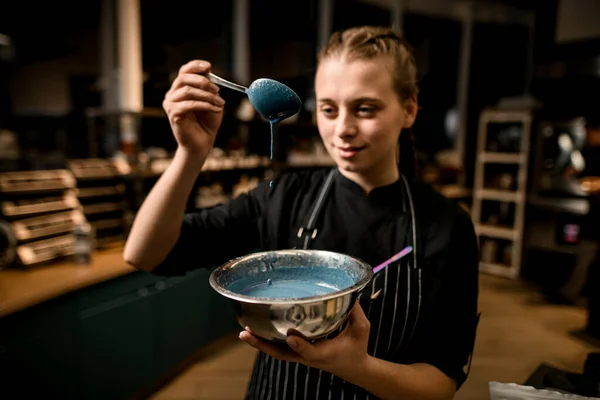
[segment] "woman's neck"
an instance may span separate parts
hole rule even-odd
[[[400,177],[399,170],[395,164],[391,167],[370,171],[358,172],[339,169],[340,173],[348,179],[360,186],[367,195],[376,188],[389,185],[397,181]]]

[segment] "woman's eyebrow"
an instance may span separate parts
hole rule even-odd
[[[381,102],[381,99],[374,97],[363,96],[355,99],[350,100],[351,103],[366,102]],[[335,102],[331,99],[327,98],[321,98],[316,101],[323,103],[333,103]]]

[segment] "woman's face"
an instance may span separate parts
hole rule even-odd
[[[329,153],[343,174],[356,176],[363,180],[377,180],[392,173],[397,177],[397,163],[396,154],[399,135],[402,129],[411,127],[415,120],[417,107],[416,98],[406,99],[401,103],[394,89],[392,73],[393,69],[393,60],[384,57],[368,60],[348,60],[333,57],[322,61],[316,73],[315,86],[317,105],[317,122],[320,134]]]

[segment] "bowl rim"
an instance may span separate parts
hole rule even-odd
[[[324,301],[342,297],[348,294],[362,290],[371,280],[373,276],[372,266],[360,258],[355,257],[342,253],[325,250],[299,249],[289,249],[287,250],[277,250],[261,251],[234,258],[227,262],[213,269],[209,277],[209,283],[212,288],[220,294],[230,299],[245,303],[269,305],[283,305],[292,302],[295,304],[305,304]],[[302,253],[307,253],[321,255],[327,255],[342,256],[351,260],[364,267],[365,275],[362,279],[347,288],[331,293],[309,297],[278,299],[263,298],[243,295],[226,289],[217,284],[217,276],[224,270],[231,267],[237,263],[251,259],[267,255],[274,253],[280,254],[291,253],[295,254]]]

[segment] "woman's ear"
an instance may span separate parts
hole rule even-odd
[[[403,125],[403,129],[411,128],[415,121],[418,111],[418,100],[415,94],[404,101],[403,107],[405,114],[404,122]]]

